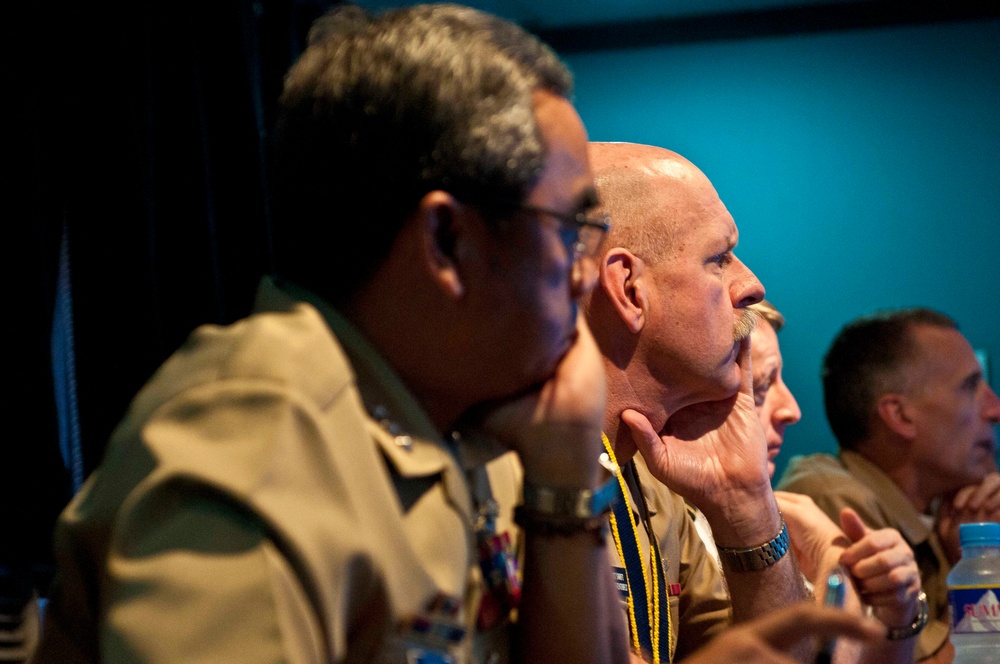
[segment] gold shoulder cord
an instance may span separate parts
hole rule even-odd
[[[660,664],[659,645],[661,631],[659,605],[658,581],[657,577],[659,564],[652,565],[647,571],[646,558],[642,552],[638,528],[631,507],[629,507],[629,524],[632,529],[642,569],[643,581],[646,589],[647,613],[650,617],[653,662]],[[632,594],[630,591],[627,600],[632,645],[636,651],[640,651],[639,640]],[[625,564],[618,524],[614,513],[609,514],[613,539],[620,559]],[[667,624],[665,625],[668,641],[668,651],[672,661],[676,646],[670,622],[671,618],[669,605],[665,612]],[[618,481],[627,505],[631,505],[628,488],[623,473],[618,473]],[[612,463],[618,464],[609,440],[602,431],[602,442]],[[657,551],[653,544],[655,534],[647,531],[650,541],[650,559],[655,562],[658,560]],[[663,583],[666,583],[664,570],[660,569],[658,574],[663,574]]]

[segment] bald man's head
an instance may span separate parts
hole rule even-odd
[[[694,403],[730,398],[739,388],[743,374],[737,359],[741,341],[751,333],[756,316],[745,308],[764,297],[763,286],[733,252],[740,238],[736,224],[707,177],[688,160],[667,149],[629,143],[589,143],[588,150],[598,192],[612,219],[612,229],[601,250],[599,286],[584,303],[584,312],[609,368],[609,397],[616,418],[623,408],[638,408],[659,428],[671,413]]]
[[[679,224],[697,222],[697,203],[690,195],[695,189],[714,189],[707,178],[694,164],[673,151],[649,145],[615,142],[591,142],[587,148],[604,209],[612,216],[613,225],[604,247],[625,246],[648,262],[655,263],[670,254]]]

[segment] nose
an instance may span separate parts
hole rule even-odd
[[[797,401],[791,391],[783,381],[779,378],[775,385],[771,388],[776,390],[777,404],[772,416],[772,420],[776,426],[779,424],[786,426],[794,424],[801,420],[801,411]]]
[[[762,284],[755,275],[744,263],[734,256],[735,275],[730,286],[731,299],[736,308],[742,308],[760,302],[764,298],[765,290]]]
[[[982,415],[984,419],[994,424],[1000,423],[1000,399],[994,391],[983,380],[982,384],[985,390],[985,394],[983,400]]]
[[[598,258],[588,256],[584,255],[574,260],[571,271],[571,277],[570,284],[572,297],[575,299],[583,298],[591,292],[597,283],[599,275]]]

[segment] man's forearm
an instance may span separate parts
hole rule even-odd
[[[724,533],[715,540],[719,546],[720,558],[731,600],[733,623],[740,623],[759,617],[769,612],[812,597],[805,585],[803,576],[788,545],[783,552],[772,546],[767,547],[763,554],[754,557],[758,560],[768,560],[768,564],[760,563],[762,568],[747,570],[745,565],[735,565],[736,556],[726,551],[752,549],[758,549],[763,544],[772,542],[780,533],[783,522],[775,507],[762,509],[759,523],[755,525],[756,539],[749,539],[725,525],[713,526],[713,533]],[[808,661],[812,656],[811,644],[805,643],[791,654],[801,661]],[[760,531],[761,523],[770,523],[770,530]],[[773,563],[769,562],[769,558],[775,555],[782,556]],[[762,537],[759,532],[773,533]]]
[[[733,570],[724,564],[723,569],[731,598],[734,623],[746,621],[795,602],[812,598],[803,581],[803,577],[790,551],[779,561],[763,570],[746,572]]]
[[[524,567],[524,590],[518,615],[517,636],[515,642],[515,657],[518,662],[575,662],[601,664],[606,663],[626,664],[628,660],[627,638],[621,609],[608,567],[606,550],[596,540],[593,533],[583,532],[572,536],[527,534]]]

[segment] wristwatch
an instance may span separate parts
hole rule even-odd
[[[613,477],[596,490],[567,488],[557,488],[534,485],[525,482],[523,489],[523,504],[525,508],[543,516],[564,519],[586,519],[607,514],[616,497],[617,478]]]
[[[730,568],[739,572],[760,571],[778,562],[789,551],[789,536],[786,523],[782,517],[781,530],[772,540],[755,547],[740,549],[718,547],[720,560]]]
[[[601,454],[601,464],[611,473],[611,477],[598,489],[585,489],[541,486],[525,483],[523,487],[523,502],[514,509],[514,521],[526,531],[546,535],[572,535],[578,532],[585,531],[593,533],[598,542],[602,544],[608,521],[607,515],[621,495],[618,476],[620,472],[618,466],[606,463],[606,454]]]
[[[928,622],[929,610],[926,594],[922,589],[918,595],[918,612],[912,623],[903,627],[899,627],[895,628],[891,627],[887,628],[887,638],[890,640],[903,640],[908,639],[917,635],[921,632]]]

